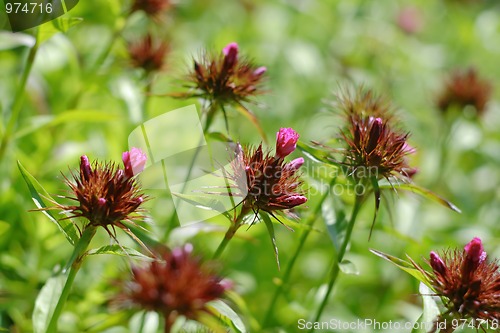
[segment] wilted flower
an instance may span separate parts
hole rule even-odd
[[[141,191],[134,174],[141,171],[145,162],[145,156],[138,148],[133,148],[130,152],[123,153],[125,170],[116,168],[113,163],[104,164],[96,162],[91,165],[86,155],[81,156],[79,174],[73,174],[73,180],[65,179],[72,192],[72,196],[66,198],[76,201],[76,205],[62,205],[58,204],[57,208],[69,213],[71,217],[83,217],[88,221],[87,225],[103,227],[114,240],[116,238],[109,228],[118,227],[130,234],[130,229],[121,222],[128,221],[134,224],[134,220],[143,216],[134,213],[141,212],[140,206],[145,201],[146,197]]]
[[[419,266],[414,264],[429,280],[431,285],[437,296],[441,298],[447,310],[437,319],[437,323],[446,319],[454,318],[479,320],[476,325],[480,326],[481,321],[498,321],[500,317],[500,272],[497,260],[487,260],[487,255],[479,238],[474,238],[462,250],[446,251],[440,256],[436,252],[431,252],[429,263],[433,272],[428,272]]]
[[[291,209],[308,201],[301,189],[302,184],[298,170],[304,161],[301,157],[290,162],[285,162],[283,158],[293,152],[299,136],[292,128],[282,129],[277,133],[276,150],[276,154],[264,153],[261,144],[255,149],[248,148],[244,150],[240,146],[237,152],[236,157],[232,162],[233,175],[231,176],[239,188],[240,193],[244,194],[244,198],[242,203],[244,211],[252,211],[256,213],[260,210],[270,213],[272,216],[274,211]]]
[[[169,332],[172,325],[179,316],[184,316],[189,319],[197,320],[202,313],[210,313],[207,308],[207,303],[223,297],[225,291],[232,287],[230,282],[222,279],[201,263],[199,259],[192,255],[192,245],[188,244],[182,247],[161,254],[161,260],[155,260],[145,266],[132,268],[133,275],[131,281],[125,284],[123,293],[115,301],[124,306],[137,306],[149,311],[155,311],[161,314],[165,320],[165,332]]]
[[[468,106],[473,106],[479,115],[485,111],[486,105],[490,98],[492,90],[492,86],[490,82],[480,78],[476,70],[471,68],[464,72],[458,71],[454,72],[447,80],[443,90],[437,100],[437,106],[442,112],[446,112],[450,107],[455,106],[461,108]]]
[[[164,67],[165,58],[169,50],[169,45],[165,42],[153,39],[152,35],[148,34],[142,39],[129,45],[128,51],[131,59],[132,64],[134,67],[141,68],[148,72],[161,71]]]
[[[170,9],[173,5],[171,0],[134,0],[131,9],[132,12],[141,11],[145,12],[147,16],[154,17],[158,17],[162,13]]]
[[[178,95],[181,97],[201,97],[212,103],[216,101],[221,104],[225,104],[247,102],[251,97],[262,93],[261,86],[266,68],[256,66],[248,60],[240,56],[237,43],[231,43],[224,47],[220,56],[212,56],[206,55],[199,61],[194,61],[193,71],[188,76],[188,87],[195,90]]]
[[[416,150],[407,143],[408,134],[394,129],[390,105],[379,97],[374,97],[371,92],[360,91],[353,98],[346,96],[340,99],[339,105],[345,115],[347,122],[346,128],[342,131],[341,135],[347,145],[345,152],[345,163],[349,168],[352,175],[359,178],[375,176],[377,179],[395,177],[408,179],[417,171],[408,165],[407,156]]]

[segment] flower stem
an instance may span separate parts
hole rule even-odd
[[[181,192],[182,194],[186,190],[187,184],[190,179],[195,163],[201,151],[202,145],[206,138],[201,137],[190,163]],[[166,242],[171,231],[177,226],[176,221],[178,218],[176,210],[180,207],[181,201],[175,207],[167,225],[166,231],[163,238]],[[218,107],[218,103],[211,103],[209,108],[206,112],[207,116],[205,123],[203,127],[203,136],[207,133],[210,127],[212,118],[208,116],[213,115]]]
[[[35,34],[35,43],[28,53],[28,57],[21,78],[14,100],[10,117],[4,132],[0,145],[0,161],[2,160],[8,145],[11,139],[15,126],[20,115],[24,98],[25,86],[33,65],[38,49],[38,28]]]
[[[89,244],[96,232],[96,227],[88,225],[84,230],[79,240],[75,246],[73,253],[64,270],[63,273],[66,273],[69,268],[68,276],[62,291],[47,328],[46,333],[57,333],[57,323],[69,294],[75,278],[82,264],[84,256]]]
[[[327,291],[319,307],[315,317],[314,322],[320,321],[319,320],[329,299],[329,297],[332,291],[339,273],[340,269],[339,265],[342,261],[344,256],[352,234],[352,231],[362,204],[362,196],[357,194],[355,201],[353,209],[350,220],[348,224],[346,234],[338,253],[334,258],[331,272],[330,276],[330,280],[328,284]],[[314,332],[315,328],[314,327],[308,332]]]
[[[213,259],[218,259],[226,247],[229,242],[233,237],[237,231],[241,226],[241,220],[242,222],[244,216],[247,214],[249,209],[244,206],[243,207],[240,213],[236,219],[231,224],[224,237],[215,252],[213,256]]]
[[[312,214],[309,218],[306,223],[307,228],[303,231],[297,247],[293,255],[287,265],[280,283],[275,290],[274,294],[267,312],[263,322],[263,327],[267,327],[274,313],[274,309],[276,305],[278,299],[284,290],[288,283],[290,279],[291,273],[298,257],[301,253],[307,239],[312,229],[313,224],[317,219],[320,212],[323,204],[330,192],[331,187],[336,183],[336,177],[331,180],[327,190],[321,197]]]

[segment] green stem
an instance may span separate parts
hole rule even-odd
[[[329,297],[332,291],[339,273],[340,268],[339,265],[342,261],[344,256],[352,234],[353,228],[357,218],[359,212],[362,205],[362,196],[357,195],[355,201],[353,209],[350,220],[348,224],[346,234],[338,253],[334,258],[330,278],[330,280],[328,284],[327,291],[324,297],[316,314],[314,322],[320,321],[319,320],[329,299]],[[314,332],[315,328],[314,327],[308,332]]]
[[[202,144],[206,138],[202,137],[199,142],[196,149],[193,157],[190,163],[181,192],[182,194],[185,190],[188,182],[191,176],[194,166],[202,147]],[[212,103],[207,111],[205,112],[207,116],[206,115],[203,131],[203,135],[208,132],[209,128],[211,124],[211,120],[215,112],[218,105],[217,103]],[[164,237],[165,242],[167,240],[170,233],[178,224],[176,224],[177,216],[176,209],[180,206],[181,202],[175,207],[173,212],[169,220]]]
[[[46,333],[57,333],[57,323],[69,294],[75,278],[82,264],[87,248],[96,232],[97,228],[93,226],[87,226],[84,230],[79,240],[75,246],[73,253],[64,270],[63,273],[66,273],[69,268],[68,276],[62,291],[47,328]]]
[[[248,213],[249,209],[246,207],[244,205],[240,213],[236,219],[231,224],[225,235],[215,252],[213,256],[213,259],[218,259],[226,247],[237,231],[241,226],[241,220],[242,222],[244,216]]]
[[[321,211],[322,206],[329,194],[330,189],[334,185],[336,181],[336,177],[330,181],[328,189],[321,197],[311,216],[309,218],[306,223],[307,228],[303,231],[297,247],[291,259],[288,263],[285,269],[283,277],[281,282],[275,290],[274,294],[267,312],[263,322],[263,327],[267,327],[274,313],[274,309],[276,305],[277,301],[287,285],[290,279],[291,273],[298,257],[301,253],[307,239],[312,229],[313,224],[317,219],[318,215]]]
[[[2,160],[12,136],[15,126],[20,115],[24,98],[24,94],[26,83],[32,68],[38,49],[38,30],[36,30],[35,37],[35,43],[31,49],[30,49],[25,67],[21,77],[21,80],[19,85],[14,99],[14,103],[12,107],[12,111],[0,144],[0,161]]]

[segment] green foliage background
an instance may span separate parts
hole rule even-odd
[[[0,163],[0,327],[16,332],[31,332],[31,317],[36,296],[56,267],[64,264],[73,249],[43,214],[28,211],[35,208],[15,163],[18,159],[52,195],[65,194],[62,174],[76,167],[82,153],[94,159],[119,161],[130,131],[143,121],[173,109],[197,102],[154,96],[147,99],[147,112],[143,112],[145,102],[143,72],[130,66],[126,45],[150,29],[172,42],[166,70],[156,75],[151,90],[158,95],[179,90],[179,81],[190,67],[192,56],[198,56],[204,49],[219,50],[231,40],[239,43],[241,52],[268,68],[267,94],[259,97],[257,105],[251,105],[271,141],[279,127],[292,127],[301,134],[301,141],[324,141],[334,137],[340,125],[330,106],[340,86],[362,84],[392,99],[402,120],[401,128],[411,132],[410,143],[419,150],[411,162],[420,170],[414,181],[449,199],[463,211],[460,215],[411,194],[386,192],[385,200],[390,208],[383,207],[370,242],[368,236],[373,211],[372,200],[365,206],[354,230],[352,244],[346,258],[355,264],[358,275],[341,275],[323,319],[340,318],[346,321],[368,318],[384,321],[415,321],[422,310],[417,281],[369,252],[370,247],[402,258],[406,253],[421,263],[431,250],[462,246],[475,236],[481,237],[490,256],[499,256],[500,225],[500,107],[498,102],[500,81],[500,5],[495,1],[367,1],[299,0],[179,1],[160,25],[151,23],[141,14],[135,14],[126,21],[128,2],[85,0],[66,16],[84,19],[64,33],[57,33],[41,44],[28,82],[14,137]],[[107,306],[115,292],[114,281],[128,271],[127,258],[105,255],[91,257],[83,266],[61,319],[61,332],[128,332],[130,316]],[[247,231],[242,228],[238,234],[252,239],[234,239],[222,258],[224,273],[236,282],[236,289],[248,305],[248,314],[242,314],[250,328],[263,319],[276,284],[280,277],[266,230],[261,223]],[[299,318],[308,318],[317,307],[326,282],[333,245],[325,225],[331,222],[330,202],[323,211],[326,218],[317,220],[291,279],[292,285],[278,303],[273,332],[296,332]],[[451,71],[471,66],[493,83],[494,91],[487,111],[481,119],[457,113],[443,117],[434,105],[444,80]],[[4,125],[8,120],[29,49],[22,44],[30,31],[11,37],[0,35],[0,108]],[[149,205],[153,222],[152,235],[161,239],[174,206],[166,193],[155,193]],[[228,110],[231,134],[241,142],[256,144],[261,141],[254,127],[234,110]],[[396,23],[399,10],[412,5],[421,13],[422,31],[406,35]],[[289,261],[302,229],[292,232],[277,226],[277,239],[282,267]],[[210,257],[224,232],[201,233],[188,239],[202,256]],[[447,127],[451,128],[444,161],[440,161],[442,142]],[[94,241],[96,247],[109,243],[102,229]],[[124,233],[117,235],[121,243],[135,247]],[[319,197],[312,192],[308,207],[314,207]],[[108,54],[102,62],[100,58],[117,35]],[[306,207],[298,211],[303,218],[310,214]],[[169,239],[169,245],[182,243],[184,239]]]

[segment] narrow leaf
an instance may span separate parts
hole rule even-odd
[[[430,282],[423,272],[416,268],[413,264],[409,262],[379,251],[370,248],[370,252],[390,262],[395,265],[399,268],[413,276],[418,280],[423,283],[430,287]]]
[[[152,260],[153,259],[147,256],[146,256],[138,251],[128,247],[123,247],[117,244],[113,244],[113,245],[102,246],[102,247],[96,249],[92,249],[87,252],[88,255],[107,254],[120,255],[118,256],[136,257],[142,259],[148,260]]]
[[[423,310],[422,321],[425,323],[430,323],[434,322],[436,318],[440,315],[440,311],[438,306],[436,302],[436,296],[431,296],[435,294],[433,290],[432,290],[425,284],[421,282],[419,286],[419,291],[422,296],[423,304]]]
[[[236,107],[237,110],[252,122],[257,129],[260,135],[265,143],[268,143],[265,132],[261,126],[259,121],[257,117],[248,109],[241,104],[237,104]]]
[[[46,332],[47,327],[62,292],[67,275],[65,274],[61,274],[56,276],[49,278],[38,294],[32,316],[33,324],[33,333],[42,333]]]
[[[347,275],[359,275],[359,271],[355,264],[352,262],[348,260],[343,260],[340,264],[339,262],[339,267],[342,272]]]
[[[400,184],[395,186],[388,184],[380,185],[380,189],[392,189],[394,188],[412,192],[419,195],[423,197],[434,201],[456,212],[461,213],[461,210],[452,203],[435,193],[427,189],[414,184]]]
[[[314,161],[323,163],[331,165],[338,166],[338,164],[333,162],[329,157],[330,155],[329,153],[325,151],[309,145],[301,141],[298,141],[297,146],[300,150],[302,150],[304,154],[312,160]]]
[[[224,302],[221,300],[217,300],[209,303],[208,306],[212,312],[230,327],[241,333],[246,333],[247,331],[244,324],[242,320],[236,312]]]
[[[274,227],[272,222],[268,214],[262,212],[261,216],[266,225],[273,247],[277,264],[278,266],[278,270],[280,269],[280,265],[279,258],[278,249],[275,238]]]
[[[65,236],[69,242],[73,245],[77,242],[79,238],[75,227],[69,219],[65,219],[59,220],[48,210],[46,210],[47,206],[42,199],[41,195],[52,200],[51,196],[49,194],[41,185],[22,165],[20,161],[18,161],[18,167],[28,187],[33,200],[35,204],[39,209],[44,209],[40,211],[49,218],[53,222],[57,225],[60,230]]]

